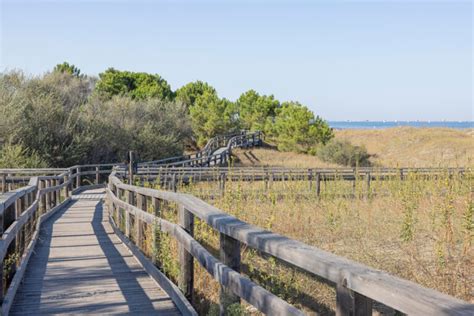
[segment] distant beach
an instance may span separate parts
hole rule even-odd
[[[459,129],[463,129],[474,128],[474,121],[328,121],[331,128],[338,129],[380,129],[403,126],[416,127],[441,127]]]

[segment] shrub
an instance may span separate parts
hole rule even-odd
[[[94,89],[101,95],[107,98],[117,95],[124,95],[136,99],[158,98],[164,100],[172,100],[174,95],[167,81],[157,74],[151,74],[142,72],[138,73],[126,71],[120,71],[113,68],[109,68],[104,72],[99,74],[100,79]]]
[[[87,123],[87,132],[89,153],[87,162],[106,161],[124,161],[127,151],[132,150],[138,153],[140,160],[151,160],[183,154],[185,140],[191,138],[191,131],[188,116],[184,105],[158,99],[134,100],[128,97],[116,96],[105,102],[96,97],[92,98],[83,108],[81,115],[81,121]]]
[[[206,90],[204,93],[196,98],[194,105],[190,107],[190,113],[193,132],[197,138],[198,145],[203,145],[211,138],[218,135],[236,131],[239,127],[239,123],[235,103],[229,101],[225,99],[220,99],[216,94]]]
[[[369,160],[371,156],[368,153],[365,147],[352,145],[350,142],[337,140],[334,139],[325,145],[320,147],[316,151],[316,155],[322,160],[326,162],[330,162],[342,165],[354,167],[358,166],[363,167],[372,165]]]
[[[284,151],[309,152],[311,148],[318,144],[326,144],[333,136],[333,132],[326,122],[319,117],[315,117],[313,113],[306,107],[296,102],[284,102],[281,107],[276,109],[276,114],[275,122],[271,128],[270,136],[273,136],[278,144],[278,149]]]
[[[47,167],[47,165],[36,152],[30,152],[23,146],[19,144],[15,145],[11,144],[4,144],[0,149],[0,168],[42,168]]]

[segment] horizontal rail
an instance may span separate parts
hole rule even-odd
[[[163,232],[167,233],[174,237],[213,277],[220,284],[231,289],[239,296],[254,306],[260,311],[266,314],[273,315],[304,315],[303,313],[283,300],[253,282],[227,266],[218,260],[183,229],[179,226],[140,209],[123,201],[116,197],[110,189],[107,189],[107,194],[110,204],[118,207],[133,215],[136,219],[158,228]]]
[[[244,222],[222,211],[191,195],[166,191],[162,191],[124,184],[120,179],[112,174],[109,178],[109,184],[118,189],[153,198],[174,202],[205,222],[219,232],[253,248],[317,276],[372,300],[382,303],[404,313],[411,314],[428,315],[432,314],[441,315],[469,315],[474,311],[474,307],[466,302],[421,286],[409,281],[395,277],[385,272],[371,268],[339,256],[324,251],[317,248],[259,228]]]

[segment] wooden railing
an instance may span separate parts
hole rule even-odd
[[[37,240],[41,224],[59,208],[69,201],[72,191],[108,182],[106,203],[112,225],[117,233],[125,235],[130,243],[145,254],[144,235],[144,226],[152,227],[154,245],[158,242],[155,231],[160,230],[178,240],[180,270],[177,284],[188,299],[193,296],[193,262],[197,261],[221,286],[221,311],[243,299],[263,313],[273,315],[302,315],[301,311],[251,280],[240,272],[241,247],[248,247],[332,284],[336,290],[336,314],[341,315],[371,315],[374,301],[381,303],[403,313],[422,315],[473,315],[473,305],[388,274],[246,223],[188,194],[150,189],[123,183],[125,166],[116,164],[74,166],[66,169],[49,169],[27,170],[1,169],[0,176],[4,188],[15,189],[0,195],[0,225],[1,233],[0,250],[2,281],[0,292],[3,314],[8,313],[20,281]],[[403,180],[409,173],[415,172],[421,175],[448,172],[461,174],[470,171],[462,169],[389,169],[344,169],[234,168],[202,168],[202,166],[216,166],[228,161],[232,148],[238,146],[253,146],[261,144],[261,133],[248,133],[215,140],[207,149],[207,156],[183,156],[178,159],[140,164],[137,177],[160,177],[182,181],[186,178],[231,181],[236,177],[258,181],[305,180],[318,191],[320,181],[329,181],[338,177],[349,180],[364,179],[370,185],[371,180],[398,177]],[[220,257],[216,258],[194,238],[194,222],[196,217],[207,224],[220,234]],[[178,222],[172,223],[159,216],[167,203],[175,203],[178,207]],[[29,184],[17,189],[11,186],[27,180]],[[224,148],[220,153],[213,155],[215,148]],[[148,264],[155,266],[152,259]]]
[[[103,164],[99,165],[86,165],[76,166],[66,169],[38,169],[34,170],[2,169],[13,176],[29,176],[29,180],[27,185],[17,189],[9,191],[0,195],[0,272],[1,276],[0,293],[1,311],[3,315],[8,313],[32,252],[37,241],[40,227],[43,222],[70,200],[71,193],[85,187],[97,185],[107,181],[107,177],[111,174],[113,164]],[[44,175],[38,176],[38,174],[54,174],[52,175]]]
[[[236,303],[243,299],[263,313],[271,315],[302,315],[303,313],[240,273],[241,246],[249,247],[333,284],[336,289],[336,315],[372,315],[373,302],[379,302],[403,313],[418,315],[472,315],[474,307],[466,302],[393,276],[380,270],[376,270],[347,259],[246,223],[218,209],[191,195],[157,190],[125,184],[114,172],[109,178],[107,193],[107,201],[110,219],[115,229],[120,231],[135,242],[135,246],[144,251],[143,238],[144,225],[151,227],[153,232],[157,229],[168,234],[178,241],[180,273],[177,284],[187,297],[192,297],[194,277],[193,272],[194,259],[221,285],[220,306],[222,312],[231,304]],[[203,221],[218,232],[220,236],[220,259],[216,258],[193,238],[195,216]],[[172,223],[160,217],[161,208],[167,203],[176,203],[178,207],[178,223]],[[150,204],[154,212],[148,212]],[[133,230],[137,236],[130,236]],[[154,236],[152,242],[157,242]]]
[[[187,155],[159,160],[138,163],[139,169],[153,168],[158,166],[175,167],[204,167],[222,165],[228,162],[230,158],[232,148],[237,147],[251,147],[263,145],[263,134],[259,131],[254,132],[241,132],[243,133],[215,137],[210,140],[202,150],[191,155]],[[216,150],[221,148],[223,149],[220,153],[215,153]]]
[[[307,169],[299,168],[265,167],[169,167],[151,167],[149,168],[139,168],[135,176],[141,183],[146,182],[158,183],[161,187],[173,190],[180,184],[185,184],[201,182],[214,182],[219,183],[219,190],[224,194],[227,182],[264,182],[266,188],[270,190],[275,182],[290,181],[299,181],[307,182],[307,192],[318,196],[322,194],[321,190],[325,182],[343,180],[352,182],[353,191],[355,191],[357,183],[362,183],[366,193],[370,193],[373,181],[397,180],[434,179],[441,177],[464,176],[471,179],[474,175],[473,169],[469,168],[374,168],[370,167],[362,168],[311,168]]]

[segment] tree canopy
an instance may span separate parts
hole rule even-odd
[[[261,130],[263,131],[267,129],[265,125],[269,124],[268,120],[275,116],[275,111],[279,106],[279,102],[274,99],[273,95],[268,96],[260,95],[254,90],[249,90],[241,95],[236,102],[239,110],[239,116],[242,128],[250,130]]]
[[[176,96],[176,100],[181,102],[187,106],[188,108],[194,104],[197,98],[207,92],[211,94],[217,94],[216,90],[206,82],[198,81],[194,81],[196,82],[191,82],[183,86],[177,90],[175,94]]]
[[[63,62],[62,64],[58,64],[55,66],[53,70],[54,72],[67,73],[73,76],[78,77],[82,74],[79,73],[81,72],[79,68],[78,68],[74,65],[67,62]]]
[[[321,143],[324,144],[330,140],[333,136],[332,130],[325,121],[318,117],[315,117],[313,113],[306,107],[297,102],[285,102],[276,110],[276,114],[275,122],[272,129],[273,134],[280,150],[289,151],[296,151],[309,152],[316,145]]]
[[[109,68],[104,72],[99,74],[99,80],[95,87],[96,92],[105,97],[110,98],[115,95],[129,96],[133,99],[140,99],[157,98],[163,100],[171,100],[175,97],[168,82],[157,74],[152,74],[140,72],[119,71],[113,68]]]
[[[225,99],[221,99],[214,93],[210,91],[205,91],[204,93],[196,98],[194,105],[190,107],[190,114],[193,131],[197,139],[199,145],[204,145],[208,139],[217,135],[231,132],[237,130],[239,127],[237,111],[235,104]]]
[[[237,131],[243,129],[264,131],[269,142],[276,143],[280,150],[315,153],[317,145],[326,143],[334,136],[328,124],[305,106],[297,102],[280,102],[271,95],[260,95],[256,90],[250,90],[242,94],[235,102],[219,97],[215,89],[206,82],[197,81],[186,84],[173,93],[166,80],[157,74],[139,72],[121,71],[111,68],[99,74],[99,79],[82,75],[79,69],[73,65],[65,62],[56,66],[53,71],[39,77],[28,77],[17,71],[0,73],[0,147],[3,151],[0,156],[5,161],[21,160],[23,165],[34,164],[61,167],[77,164],[118,161],[122,159],[128,150],[136,150],[143,159],[153,160],[183,152],[185,144],[202,146],[212,137]],[[32,160],[23,160],[30,155]]]

